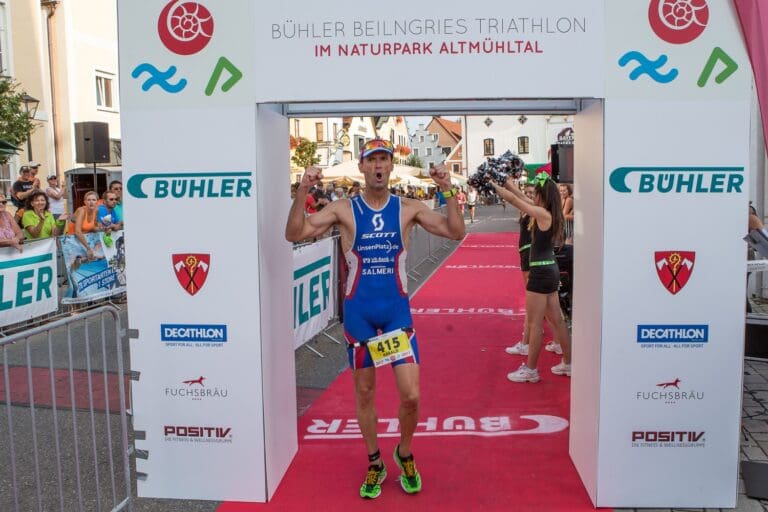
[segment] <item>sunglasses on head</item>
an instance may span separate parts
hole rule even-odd
[[[394,146],[390,141],[382,139],[374,139],[367,142],[363,147],[363,153],[372,149],[384,149],[392,151],[394,150]]]

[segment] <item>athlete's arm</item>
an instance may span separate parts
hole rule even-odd
[[[285,232],[285,237],[288,241],[296,242],[321,235],[333,226],[338,220],[339,201],[330,204],[317,213],[305,217],[304,205],[310,189],[321,182],[322,176],[321,170],[315,167],[311,167],[306,169],[299,186],[288,216]]]
[[[512,181],[508,179],[503,188],[494,182],[491,183],[499,196],[509,202],[517,208],[535,219],[540,229],[546,231],[551,225],[552,219],[551,215],[545,208],[535,205]]]

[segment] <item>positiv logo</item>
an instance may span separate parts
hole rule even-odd
[[[744,178],[744,167],[619,167],[612,171],[609,178],[610,185],[613,190],[620,193],[659,194],[710,194],[714,195],[743,193]]]
[[[631,432],[631,446],[634,448],[702,448],[706,446],[706,431],[696,430],[636,430]]]
[[[214,26],[214,20],[209,10],[200,3],[181,0],[172,0],[163,9],[158,19],[158,34],[164,46],[170,51],[179,55],[191,55],[199,52],[207,45],[213,36]]]
[[[163,428],[165,441],[170,442],[205,443],[232,443],[232,428],[220,426],[198,426],[176,425],[165,425]]]

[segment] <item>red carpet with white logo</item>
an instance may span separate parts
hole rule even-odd
[[[413,450],[423,483],[422,493],[407,496],[398,484],[399,471],[391,456],[398,439],[397,422],[398,396],[390,368],[378,369],[377,400],[381,451],[390,474],[382,485],[382,495],[373,501],[360,499],[358,492],[367,468],[366,450],[357,429],[351,371],[344,372],[299,420],[299,451],[275,495],[269,504],[223,503],[217,512],[276,511],[436,510],[445,511],[583,511],[594,510],[568,454],[569,378],[553,375],[548,369],[559,362],[559,356],[543,351],[539,364],[541,381],[533,385],[508,382],[505,374],[517,368],[524,358],[505,354],[504,348],[520,339],[524,320],[524,291],[519,265],[516,233],[470,234],[411,300],[421,359],[421,412]]]

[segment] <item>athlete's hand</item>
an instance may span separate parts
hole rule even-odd
[[[321,168],[316,167],[309,167],[305,168],[305,172],[302,178],[301,182],[301,186],[304,190],[308,190],[316,185],[320,184],[323,177]]]
[[[449,190],[451,187],[450,174],[445,165],[441,163],[431,168],[429,172],[431,177],[435,183],[439,186],[441,190]]]

